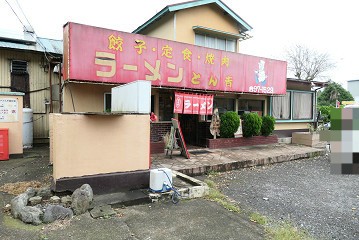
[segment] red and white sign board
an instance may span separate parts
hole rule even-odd
[[[140,79],[151,81],[152,86],[163,86],[181,89],[194,89],[230,92],[271,94],[286,94],[287,63],[283,61],[229,52],[146,36],[85,25],[69,22],[64,26],[63,49],[64,54],[63,59],[64,64],[63,75],[64,80],[109,83],[127,83]]]
[[[207,105],[206,96],[204,95],[200,95],[199,98],[199,108],[200,106],[199,113],[201,115],[206,115],[207,113]]]
[[[174,113],[183,113],[183,94],[179,93],[176,92],[175,95],[174,109]]]
[[[193,103],[192,100],[192,94],[185,94],[184,97],[184,105],[183,114],[192,114]]]
[[[192,100],[192,107],[193,105],[192,109],[192,113],[195,114],[199,114],[199,99],[198,95],[193,95]]]
[[[175,92],[174,113],[189,114],[210,115],[212,115],[213,111],[213,95],[194,94],[188,93],[183,93]]]

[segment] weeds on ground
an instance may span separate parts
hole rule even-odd
[[[267,233],[269,239],[278,240],[313,240],[306,232],[295,227],[291,224],[287,222],[278,224],[273,226],[268,224],[269,220],[266,216],[264,216],[257,212],[252,212],[249,217],[250,221],[254,222],[263,226]],[[214,181],[207,179],[203,181],[208,185],[209,189],[209,193],[206,197],[208,200],[216,202],[221,205],[228,210],[239,213],[241,209],[230,201],[227,196],[226,196],[219,191]]]
[[[265,225],[267,222],[267,217],[264,216],[257,212],[254,212],[250,214],[250,221],[257,223],[261,225]]]
[[[289,239],[294,240],[310,240],[314,239],[310,237],[306,232],[295,227],[291,224],[287,222],[286,222],[279,225],[271,227],[266,227],[266,230],[270,239],[277,240],[285,240]]]
[[[207,172],[208,177],[211,178],[219,176],[221,174],[219,172],[212,170],[211,170]]]
[[[216,188],[216,184],[212,181],[207,179],[205,182],[208,185],[209,189],[209,193],[206,197],[208,200],[216,202],[223,206],[226,209],[233,212],[240,212],[240,208],[234,204],[229,201],[229,199]]]

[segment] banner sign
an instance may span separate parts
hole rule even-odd
[[[183,95],[181,93],[177,93],[176,91],[175,96],[174,109],[174,113],[183,113]]]
[[[64,67],[63,76],[65,80],[111,83],[127,83],[136,80],[150,80],[153,86],[162,86],[183,89],[194,89],[229,92],[271,94],[286,94],[286,75],[287,63],[282,61],[230,52],[208,48],[135,34],[100,28],[69,22],[64,27]]]
[[[211,115],[212,115],[213,109],[213,95],[205,95],[199,94],[183,93],[175,92],[175,94],[174,113],[189,114]]]

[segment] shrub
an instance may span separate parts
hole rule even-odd
[[[242,115],[243,124],[242,129],[244,138],[245,137],[250,137],[254,136],[259,135],[261,130],[262,120],[258,115],[257,113],[246,113]]]
[[[240,119],[237,113],[235,112],[228,111],[226,112],[220,116],[221,123],[220,126],[220,133],[221,137],[226,138],[230,138],[234,137],[234,133],[237,131],[240,124]]]
[[[261,134],[264,136],[268,136],[273,133],[274,129],[275,119],[274,117],[270,116],[267,115],[262,117]]]
[[[333,108],[334,109],[336,108],[332,106],[318,106],[318,109],[321,113],[321,119],[322,119],[324,123],[326,123],[330,122],[330,114]]]

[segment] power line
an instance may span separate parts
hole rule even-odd
[[[34,33],[35,31],[33,27],[26,16],[19,3],[18,0],[16,0],[16,2],[18,6],[26,20],[29,25],[30,25],[32,31],[33,29]]]
[[[30,26],[32,31],[29,31],[29,30],[19,17],[16,12],[8,1],[9,0],[5,0],[6,2],[9,6],[24,28],[26,32],[28,32],[31,37],[43,48],[45,57],[49,63],[50,61],[47,55],[48,54],[53,58],[55,58],[52,54],[47,52],[46,48],[38,38],[32,35],[36,32],[35,31],[31,24],[26,16],[17,0],[16,1],[17,4],[21,11],[27,22]]]
[[[28,31],[26,27],[23,23],[20,18],[12,7],[7,0],[5,0],[6,2],[9,6],[15,15],[18,19],[25,29],[27,31]]]

